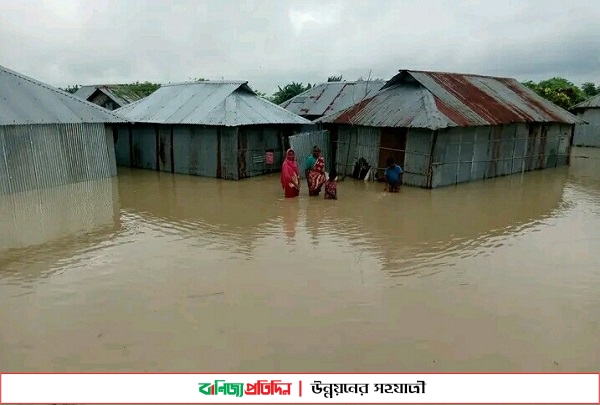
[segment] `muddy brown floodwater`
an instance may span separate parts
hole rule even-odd
[[[382,185],[348,180],[339,184],[339,201],[307,198],[305,188],[299,200],[284,200],[276,175],[235,182],[120,168],[118,178],[16,195],[0,197],[0,368],[4,371],[266,371],[308,372],[349,371],[600,371],[600,150],[574,149],[571,167],[540,171],[431,191],[407,188],[395,195],[382,193]]]

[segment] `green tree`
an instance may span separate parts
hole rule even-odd
[[[530,81],[524,82],[523,84],[534,91],[540,96],[565,109],[569,109],[569,108],[585,99],[585,95],[582,90],[571,82],[564,78],[559,77],[555,77],[550,79],[544,80],[537,83]]]
[[[313,87],[310,83],[305,86],[301,83],[292,82],[292,83],[287,85],[282,88],[278,86],[278,90],[273,95],[271,101],[276,104],[281,104],[301,93]]]
[[[592,97],[598,94],[600,94],[600,85],[598,86],[591,82],[587,82],[582,84],[581,88],[587,98]]]
[[[327,80],[327,82],[341,82],[343,78],[343,76],[341,75],[339,76],[329,76]]]
[[[59,88],[62,90],[72,94],[76,92],[80,87],[79,85],[74,85],[72,86],[68,86],[65,88]]]

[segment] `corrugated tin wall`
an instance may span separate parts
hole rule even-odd
[[[111,126],[105,125],[105,132],[106,146],[108,157],[109,164],[110,176],[117,176],[116,153],[114,145],[115,145],[117,133],[117,128]]]
[[[336,159],[336,170],[339,175],[351,175],[354,169],[354,165],[360,158],[364,158],[370,166],[377,167],[379,162],[380,132],[378,128],[353,126],[340,126],[338,130],[338,135]]]
[[[165,125],[156,126],[152,125],[137,124],[130,127],[120,127],[116,148],[117,164],[123,166],[210,177],[217,177],[218,171],[218,129],[214,127],[191,126],[179,125],[175,126]]]
[[[290,146],[294,151],[296,155],[300,172],[300,177],[305,179],[304,169],[306,160],[312,153],[313,146],[318,146],[321,150],[322,155],[325,159],[326,171],[330,170],[332,166],[332,157],[330,143],[330,136],[329,131],[323,130],[316,130],[293,135],[289,137]]]
[[[278,129],[270,127],[251,126],[253,127],[242,127],[239,131],[239,150],[240,176],[241,178],[257,176],[274,172],[279,171],[281,167],[283,156],[283,135]],[[274,162],[271,166],[266,164],[266,150],[273,150],[274,154]]]
[[[433,131],[422,129],[409,129],[407,139],[404,166],[403,165],[404,173],[402,178],[403,184],[418,187],[426,187],[427,185],[430,162],[430,155],[433,136]]]
[[[57,186],[113,176],[116,172],[114,153],[112,151],[114,142],[111,129],[107,130],[104,124],[50,124],[38,125],[0,126],[0,195]]]
[[[283,154],[283,141],[281,128],[275,127],[256,126],[239,128],[194,126],[190,125],[157,125],[137,124],[130,127],[119,128],[116,146],[116,159],[118,164],[123,166],[210,177],[236,180],[280,170]],[[265,160],[266,156],[265,151],[273,148],[275,155],[275,164],[266,166]]]
[[[588,123],[590,124],[576,124],[573,143],[574,146],[600,147],[600,108],[596,108],[594,109],[587,109],[577,115]]]
[[[570,125],[538,125],[514,124],[504,126],[460,127],[439,132],[435,147],[432,184],[432,188],[476,180],[506,175],[532,170],[559,166],[567,163],[569,152]]]
[[[156,126],[144,125],[141,126],[134,126],[132,132],[132,139],[131,143],[132,155],[132,166],[138,168],[158,170],[157,158]]]
[[[220,170],[218,177],[224,179],[237,180],[239,179],[238,160],[238,151],[239,147],[238,138],[238,128],[222,127],[218,129],[218,130],[220,165]]]
[[[179,173],[217,178],[217,150],[218,144],[217,133],[217,129],[213,127],[187,126],[173,126],[173,144],[174,172]]]
[[[116,128],[117,134],[117,139],[115,144],[115,148],[116,164],[119,166],[132,167],[131,158],[131,151],[129,139],[129,133],[130,127],[126,126],[119,126]]]

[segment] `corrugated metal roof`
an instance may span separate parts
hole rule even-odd
[[[386,83],[385,81],[346,81],[344,82],[330,82],[319,84],[304,92],[281,104],[281,106],[294,113],[303,116],[321,116],[333,113],[338,112],[351,106],[378,92]]]
[[[204,81],[165,85],[148,97],[123,107],[115,111],[136,122],[225,126],[235,126],[265,124],[309,124],[309,121],[256,95],[250,88],[245,81]]]
[[[580,122],[577,117],[541,97],[514,79],[465,74],[413,71],[404,70],[394,77],[375,95],[343,111],[320,118],[317,122],[324,122],[381,127],[402,127],[423,128],[435,130],[448,127],[467,126],[497,125],[521,122],[551,122],[573,124]]]
[[[51,124],[84,123],[111,123],[126,122],[125,119],[98,106],[83,100],[71,94],[55,88],[13,71],[4,67],[0,66],[0,125]]]
[[[80,86],[77,91],[72,94],[83,99],[86,100],[97,90],[97,86]]]
[[[121,106],[124,106],[128,104],[139,100],[147,96],[149,94],[142,94],[133,90],[130,85],[122,84],[114,84],[110,85],[90,85],[82,86],[73,94],[86,100],[88,100],[97,90],[103,93]]]
[[[573,110],[592,108],[600,108],[600,94],[595,96],[594,96],[572,107],[572,111]]]

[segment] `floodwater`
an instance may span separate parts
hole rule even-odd
[[[575,149],[570,167],[540,171],[430,191],[405,187],[399,194],[383,194],[381,185],[348,180],[339,184],[339,201],[307,198],[305,188],[299,200],[283,200],[277,175],[234,182],[121,168],[117,178],[0,198],[0,370],[5,371],[164,371],[275,372],[382,371],[600,371],[600,149]]]

